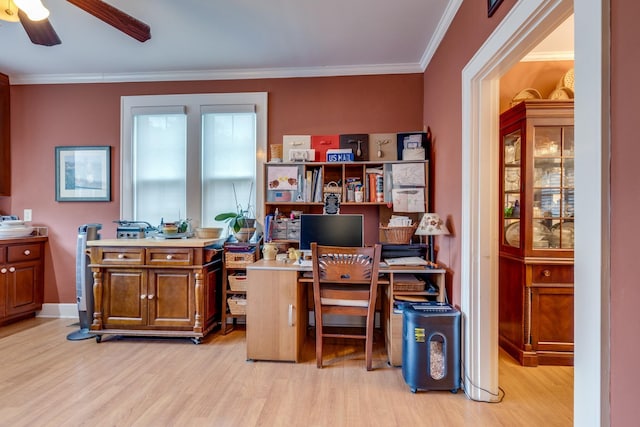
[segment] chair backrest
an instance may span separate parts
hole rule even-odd
[[[329,285],[336,289],[343,285],[346,291],[350,285],[368,285],[372,294],[368,297],[374,301],[376,297],[381,248],[379,244],[366,247],[349,247],[323,246],[311,243],[314,284],[315,295],[320,295],[320,289]],[[363,297],[354,294],[352,299],[357,300]],[[350,294],[342,294],[341,298],[348,299]]]

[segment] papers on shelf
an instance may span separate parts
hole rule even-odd
[[[401,189],[392,189],[392,196],[393,206],[395,212],[424,212],[425,208],[424,188],[405,188]]]
[[[395,258],[388,258],[384,260],[386,264],[390,267],[397,266],[427,266],[428,262],[422,258],[418,257],[399,257]]]

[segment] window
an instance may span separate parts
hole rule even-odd
[[[166,222],[189,218],[194,226],[225,226],[215,222],[213,218],[219,212],[238,211],[238,204],[245,210],[248,204],[257,218],[262,218],[262,171],[266,150],[267,93],[239,93],[235,94],[213,94],[134,96],[122,98],[121,204],[121,219],[143,221],[156,225],[162,220]]]

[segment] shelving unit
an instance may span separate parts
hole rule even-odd
[[[254,262],[260,258],[260,246],[261,240],[250,242],[226,242],[224,245],[224,259],[222,295],[222,316],[221,321],[223,334],[226,334],[236,327],[240,318],[246,321],[246,266]],[[233,319],[230,325],[228,319]]]
[[[412,160],[410,161],[371,161],[336,163],[330,162],[278,163],[265,163],[264,213],[268,215],[278,212],[287,216],[293,211],[304,213],[322,213],[331,207],[329,202],[325,203],[325,195],[331,193],[338,196],[339,213],[364,213],[367,221],[373,224],[377,234],[379,223],[386,223],[392,214],[403,214],[418,219],[420,213],[429,211],[429,160]],[[394,199],[394,190],[415,190],[410,197]],[[354,187],[360,182],[363,192],[363,201],[357,201]],[[378,234],[365,240],[372,241],[384,241],[384,237]],[[297,239],[278,239],[273,240],[296,245]],[[381,176],[382,185],[371,178],[372,174]],[[404,205],[398,201],[404,199]]]

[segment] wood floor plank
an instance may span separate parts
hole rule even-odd
[[[500,385],[506,394],[502,402],[494,404],[470,401],[463,392],[435,391],[411,393],[402,376],[401,369],[387,366],[383,347],[379,344],[374,351],[374,371],[366,372],[361,342],[351,345],[327,345],[324,369],[316,369],[312,339],[306,343],[303,364],[246,361],[245,331],[237,330],[227,335],[215,334],[208,336],[199,346],[183,339],[128,338],[120,339],[106,336],[99,345],[95,340],[68,341],[65,336],[78,327],[66,319],[40,320],[36,318],[23,321],[11,327],[11,332],[0,332],[0,426],[375,426],[572,426],[573,368],[544,366],[526,369],[501,352],[500,359]]]

